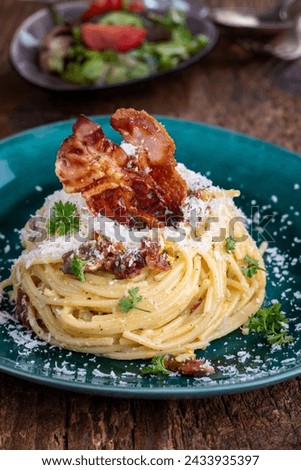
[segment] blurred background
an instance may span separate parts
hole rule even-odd
[[[0,6],[0,26],[2,33],[2,39],[0,43],[0,136],[4,137],[30,127],[66,118],[73,117],[80,113],[93,114],[110,114],[119,106],[133,106],[137,108],[145,108],[149,113],[178,116],[230,128],[285,145],[289,148],[300,151],[300,142],[287,125],[290,116],[299,116],[301,84],[301,72],[300,60],[284,61],[267,54],[258,53],[243,47],[234,35],[225,33],[217,26],[220,35],[217,44],[203,59],[187,68],[176,73],[132,86],[89,92],[54,92],[37,87],[27,82],[13,69],[9,56],[10,45],[17,28],[30,15],[44,6],[43,3],[17,0],[2,0]],[[209,9],[224,7],[234,8],[248,8],[261,13],[266,12],[279,3],[275,0],[207,0],[199,5],[206,4]]]

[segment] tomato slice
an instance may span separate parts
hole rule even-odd
[[[143,11],[145,10],[145,6],[143,1],[136,1],[130,0],[126,2],[123,2],[123,7],[129,10],[130,11],[138,13]]]
[[[114,25],[100,24],[86,23],[81,25],[81,36],[85,45],[91,49],[96,50],[112,49],[121,52],[125,52],[138,46],[143,42],[147,34],[147,29],[141,27],[126,25]]]
[[[106,12],[113,10],[118,10],[122,9],[122,0],[93,0],[88,7],[87,10],[84,11],[81,16],[81,21],[84,22],[88,21],[93,18],[93,17],[98,16]]]
[[[81,18],[81,22],[86,22],[93,18],[109,11],[119,10],[123,9],[128,10],[134,12],[142,12],[145,8],[143,1],[139,0],[92,0],[92,1],[86,10],[82,13]]]

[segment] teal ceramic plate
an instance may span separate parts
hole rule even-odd
[[[241,392],[273,384],[301,374],[301,339],[298,334],[301,329],[301,278],[300,259],[301,237],[300,203],[301,193],[301,157],[274,145],[232,132],[192,122],[167,118],[159,118],[176,142],[178,160],[210,177],[214,183],[226,188],[238,188],[243,192],[238,204],[252,223],[250,229],[256,241],[269,239],[269,247],[265,256],[268,272],[267,304],[274,300],[279,300],[290,321],[290,332],[295,340],[282,348],[268,346],[261,335],[250,334],[244,337],[239,330],[213,343],[204,351],[200,351],[199,356],[209,359],[215,367],[216,373],[209,378],[191,378],[176,376],[140,376],[139,371],[145,361],[122,362],[83,354],[74,353],[45,345],[13,320],[11,308],[3,303],[0,319],[0,370],[24,379],[63,389],[109,396],[151,398],[196,398],[217,394]],[[61,186],[54,173],[54,163],[57,150],[62,140],[70,134],[72,121],[64,121],[30,130],[2,141],[0,145],[0,208],[1,220],[0,237],[1,277],[7,277],[11,262],[21,251],[18,233],[32,213],[43,204],[44,197]],[[100,117],[96,120],[102,125],[109,138],[118,139],[117,134],[110,128],[108,117]]]

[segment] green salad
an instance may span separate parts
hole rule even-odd
[[[154,73],[174,68],[182,61],[187,59],[202,50],[208,44],[208,37],[202,34],[193,35],[188,28],[184,13],[174,9],[170,9],[163,14],[159,14],[145,10],[139,13],[125,10],[109,11],[87,22],[80,21],[75,24],[68,24],[59,21],[57,25],[48,33],[42,42],[39,53],[40,65],[45,72],[58,75],[63,79],[69,82],[86,85],[93,84],[112,84],[146,77]]]

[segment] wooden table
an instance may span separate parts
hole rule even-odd
[[[250,449],[301,449],[301,379],[297,378],[268,388],[242,394],[184,401],[150,401],[104,398],[56,390],[0,374],[0,449]],[[301,152],[300,126],[300,86],[301,64],[296,63],[285,67],[281,63],[247,55],[229,40],[222,39],[206,59],[177,74],[156,80],[146,85],[117,90],[69,95],[48,92],[27,83],[13,71],[8,59],[9,44],[17,25],[41,5],[19,3],[15,0],[2,0],[0,7],[0,138],[34,126],[76,116],[82,112],[86,114],[109,114],[119,107],[132,107],[163,115],[178,116],[229,128],[271,141],[297,152]]]

